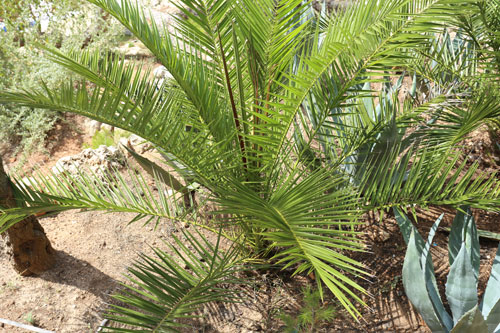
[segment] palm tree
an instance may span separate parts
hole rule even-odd
[[[5,244],[12,259],[12,263],[15,270],[20,274],[24,276],[28,276],[34,274],[39,274],[52,267],[55,261],[55,253],[42,227],[35,216],[28,216],[7,230],[3,235]],[[0,155],[0,207],[16,207],[16,203],[10,181],[3,167],[3,162]]]
[[[468,205],[481,208],[497,206],[499,183],[493,179],[484,182],[473,180],[474,167],[462,178],[457,178],[464,167],[455,172],[456,156],[448,144],[435,147],[422,135],[402,149],[397,142],[382,159],[369,156],[349,164],[368,168],[355,182],[342,165],[366,143],[378,143],[382,127],[416,124],[413,118],[444,105],[479,108],[477,100],[452,104],[453,98],[438,98],[418,106],[419,114],[404,115],[394,122],[397,106],[387,109],[374,121],[363,123],[369,110],[360,108],[374,99],[367,83],[385,81],[411,65],[416,54],[424,54],[445,26],[453,24],[457,14],[469,15],[476,7],[468,0],[397,0],[360,2],[327,17],[317,16],[310,5],[299,0],[181,1],[180,9],[189,19],[178,19],[174,33],[150,21],[139,7],[124,0],[89,0],[117,19],[145,45],[174,78],[168,82],[151,81],[149,72],[112,54],[77,50],[68,55],[46,48],[47,57],[82,77],[52,90],[43,85],[36,91],[0,91],[0,102],[77,113],[134,133],[153,143],[165,160],[156,163],[135,154],[136,161],[155,177],[158,194],[153,193],[144,179],[133,172],[129,183],[117,173],[102,181],[83,171],[78,176],[40,175],[31,187],[17,186],[19,199],[28,203],[26,207],[4,209],[0,219],[1,232],[27,216],[39,211],[60,211],[79,208],[137,213],[135,220],[160,223],[162,218],[190,223],[218,234],[218,243],[211,246],[202,233],[186,234],[186,239],[196,248],[192,251],[176,238],[171,248],[179,255],[180,264],[158,249],[156,258],[146,257],[131,270],[136,288],[120,298],[136,310],[116,306],[110,318],[127,324],[160,331],[174,329],[180,325],[177,319],[191,316],[197,305],[210,300],[232,300],[231,294],[217,286],[219,282],[235,282],[234,273],[242,268],[241,258],[252,258],[253,262],[270,263],[294,270],[294,274],[314,273],[321,296],[327,288],[354,317],[360,314],[356,304],[364,304],[359,293],[367,293],[352,277],[367,277],[363,265],[350,258],[347,253],[364,249],[355,228],[365,211],[429,204]],[[187,193],[200,186],[209,193],[209,200],[217,204],[218,229],[199,220],[196,206],[184,204]],[[222,251],[219,244],[221,236],[233,242],[234,248]],[[486,107],[490,115],[499,109],[496,102]],[[186,206],[183,214],[178,214],[180,206]],[[170,196],[167,187],[176,190]],[[329,149],[320,148],[328,141]]]

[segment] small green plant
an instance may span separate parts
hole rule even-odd
[[[455,217],[451,227],[448,247],[450,268],[446,284],[446,295],[452,316],[446,311],[439,295],[430,252],[432,241],[443,215],[438,218],[430,230],[427,242],[425,242],[411,222],[403,213],[395,209],[396,218],[405,241],[408,246],[403,267],[403,283],[406,294],[411,302],[420,314],[432,332],[457,332],[496,333],[500,332],[500,246],[499,246],[482,302],[478,306],[478,293],[477,289],[480,263],[479,240],[477,229],[469,208],[462,207]]]
[[[33,326],[37,326],[38,325],[38,321],[37,320],[34,316],[32,312],[30,311],[25,315],[24,320],[29,324]]]
[[[379,290],[380,293],[386,293],[395,290],[398,284],[401,280],[401,275],[397,275],[392,279],[384,283]]]
[[[335,316],[337,310],[334,306],[326,304],[322,304],[320,294],[318,290],[312,290],[310,286],[308,286],[303,290],[304,298],[304,305],[297,316],[293,316],[289,314],[284,314],[280,317],[285,323],[286,326],[285,331],[290,333],[295,332],[314,332],[320,325],[326,321],[331,321]]]
[[[16,87],[31,89],[43,82],[49,87],[56,87],[68,78],[69,72],[63,70],[45,57],[43,50],[35,47],[36,43],[44,43],[48,46],[68,51],[74,48],[83,48],[91,50],[106,50],[118,46],[118,39],[122,34],[123,29],[113,19],[103,17],[101,12],[91,5],[72,0],[51,1],[50,5],[41,5],[39,0],[7,0],[2,2],[0,10],[0,18],[4,28],[0,30],[0,90]],[[41,110],[35,107],[28,107],[9,104],[0,106],[0,149],[5,149],[14,154],[21,152],[27,156],[36,151],[44,151],[48,132],[53,129],[55,124],[60,118],[59,114],[53,110]],[[42,33],[40,29],[41,21],[39,17],[43,14],[50,18],[46,32]],[[86,26],[89,21],[93,23],[81,34],[81,25]]]
[[[110,146],[114,146],[118,145],[120,138],[125,137],[125,138],[130,136],[130,133],[125,131],[119,130],[112,131],[105,129],[101,129],[94,134],[92,138],[90,143],[84,143],[83,146],[84,150],[86,148],[98,149],[101,145]]]
[[[109,146],[115,145],[115,140],[114,133],[111,131],[104,129],[97,131],[92,138],[90,144],[85,143],[83,144],[83,148],[90,148],[95,149],[102,145]]]

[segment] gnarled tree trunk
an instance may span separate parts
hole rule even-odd
[[[16,224],[10,228],[3,234],[4,242],[7,252],[11,256],[14,269],[22,275],[26,276],[34,274],[38,274],[52,267],[55,261],[55,252],[42,227],[35,216],[31,216],[26,219]],[[2,159],[0,155],[0,206],[7,207],[15,207],[16,203],[14,199],[13,192],[10,181],[3,167]]]

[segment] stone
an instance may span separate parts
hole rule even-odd
[[[102,124],[101,127],[102,130],[106,130],[112,132],[114,131],[114,126],[107,124]]]
[[[173,79],[173,77],[170,72],[169,72],[165,66],[159,66],[154,69],[153,72],[154,77],[160,79]]]
[[[100,130],[102,125],[102,123],[95,120],[87,120],[85,123],[85,129],[88,134],[92,136],[94,136],[96,132]]]
[[[146,48],[141,42],[137,41],[133,41],[131,42],[127,42],[120,46],[118,50],[119,52],[120,53],[125,55],[125,57],[129,58],[133,57],[134,58],[145,58],[153,56],[149,49]]]
[[[133,150],[141,154],[151,150],[153,149],[153,145],[146,140],[134,134],[132,134],[129,138],[129,143]]]
[[[90,170],[103,180],[106,178],[106,174],[112,169],[119,169],[125,166],[126,160],[121,150],[116,147],[102,145],[96,149],[90,149],[92,148],[84,149],[81,153],[71,156],[67,156],[60,158],[52,169],[55,174],[58,174],[66,172],[77,177],[82,170]]]

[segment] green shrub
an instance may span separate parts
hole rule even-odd
[[[84,143],[82,148],[90,148],[95,149],[102,145],[109,146],[115,146],[119,144],[120,138],[130,136],[131,133],[118,129],[112,131],[105,129],[101,129],[94,134],[91,140],[91,144]]]
[[[304,305],[297,316],[293,316],[288,314],[283,314],[281,317],[286,326],[284,332],[292,333],[301,332],[314,332],[322,324],[334,319],[337,311],[334,306],[326,304],[322,304],[320,294],[318,290],[314,290],[309,286],[303,289],[304,300]]]
[[[96,132],[92,138],[90,144],[85,144],[84,143],[83,148],[90,148],[95,149],[102,145],[109,146],[111,146],[115,144],[114,133],[108,130],[103,129]]]
[[[17,1],[7,0],[6,6],[3,2],[0,11],[0,17],[4,22],[6,31],[0,31],[0,90],[16,87],[28,90],[40,85],[42,81],[49,87],[57,86],[67,79],[70,74],[43,56],[44,51],[34,47],[38,43],[45,43],[49,46],[66,50],[85,47],[93,50],[97,49],[104,50],[116,46],[123,30],[117,25],[113,19],[104,17],[100,10],[88,4],[81,4],[77,1],[67,0],[54,2],[50,10],[50,21],[46,32],[41,34],[39,22],[33,23],[38,19],[34,16],[30,5],[36,6],[40,1]],[[22,151],[27,155],[38,150],[43,150],[48,131],[52,129],[58,118],[58,113],[50,110],[42,110],[9,104],[0,106],[0,142],[4,143],[4,147],[15,147],[14,153]]]

